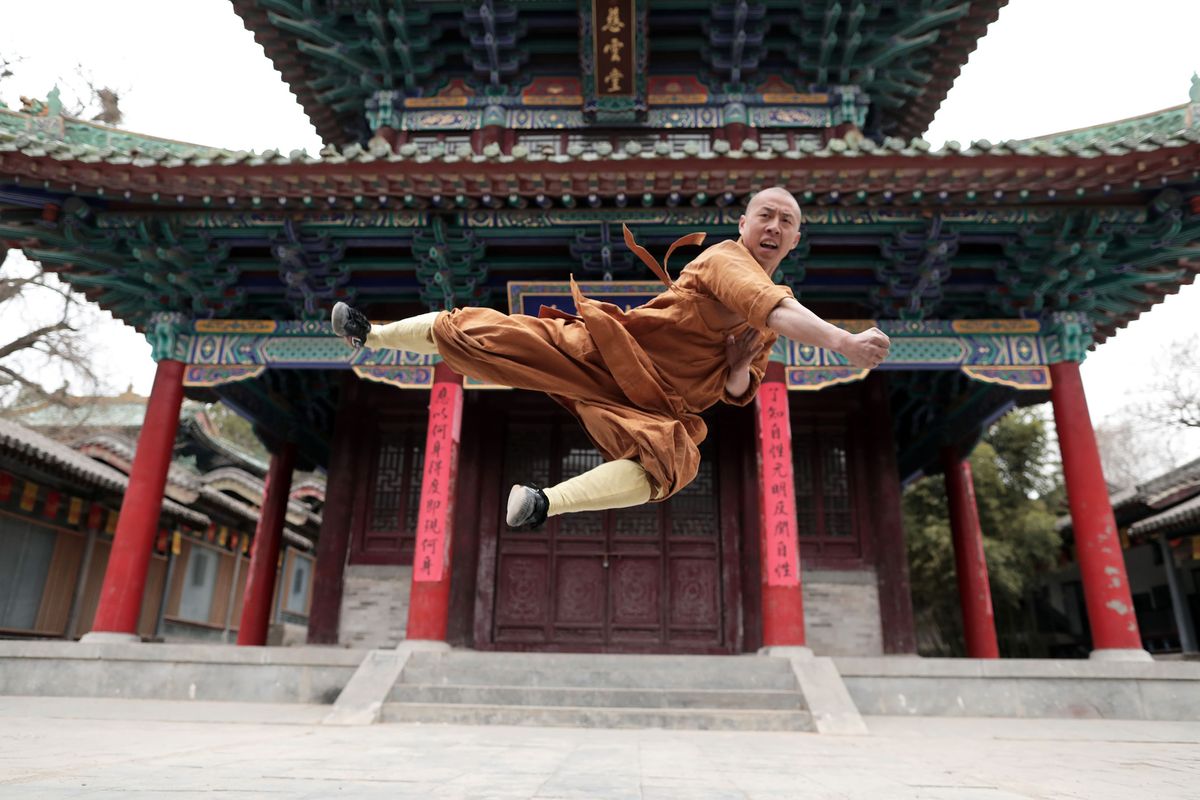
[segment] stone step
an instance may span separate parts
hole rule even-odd
[[[652,709],[551,706],[532,706],[442,703],[406,703],[390,702],[383,705],[381,722],[483,725],[513,725],[598,728],[650,728],[751,731],[815,731],[811,716],[804,710],[756,710],[660,708]]]
[[[387,701],[396,703],[449,704],[496,706],[576,707],[621,709],[683,709],[791,711],[804,710],[803,699],[798,691],[761,690],[674,690],[610,688],[455,685],[439,685],[398,683],[392,689]]]
[[[401,679],[403,683],[434,685],[524,686],[529,687],[580,688],[775,691],[796,690],[796,680],[787,660],[752,656],[744,657],[610,655],[605,654],[489,653],[453,651],[442,653],[414,653],[405,668]]]

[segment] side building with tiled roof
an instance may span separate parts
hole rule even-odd
[[[102,584],[136,452],[136,434],[146,410],[147,399],[128,392],[116,398],[83,398],[68,406],[37,406],[6,414],[28,424],[0,418],[0,586],[0,636],[27,638],[77,638],[88,631],[99,603]],[[259,520],[264,486],[262,476],[236,466],[222,466],[205,473],[194,472],[190,463],[178,460],[169,470],[143,594],[137,632],[144,639],[174,641],[231,641],[238,634],[250,552]],[[311,599],[315,537],[320,525],[319,507],[324,495],[324,479],[315,475],[300,479],[308,491],[288,504],[272,614],[273,641],[303,641]],[[181,428],[177,451],[192,454],[220,438],[191,441],[193,428]],[[203,428],[215,433],[198,403],[187,412]],[[227,458],[238,450],[226,443],[214,457]]]
[[[1200,457],[1139,484],[1113,491],[1110,496],[1123,557],[1128,571],[1134,609],[1146,648],[1157,654],[1183,654],[1200,657],[1200,541]],[[1061,568],[1043,576],[1031,599],[1040,632],[1045,636],[1051,652],[1057,655],[1079,655],[1091,649],[1091,638],[1084,605],[1073,522],[1069,517],[1060,518],[1058,526],[1065,542]]]

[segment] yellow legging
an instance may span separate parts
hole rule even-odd
[[[604,463],[582,474],[543,490],[549,501],[548,516],[574,512],[603,510],[629,507],[644,504],[656,496],[645,471],[637,462],[625,458]],[[372,325],[365,344],[372,349],[395,349],[424,354],[438,353],[432,334],[433,323],[441,312],[430,312],[384,325]]]
[[[636,462],[628,459],[620,459],[604,463],[582,474],[543,490],[549,502],[548,516],[574,512],[622,508],[644,504],[655,495],[644,469]]]
[[[401,350],[422,354],[437,354],[437,349],[432,336],[433,323],[441,312],[430,312],[383,325],[372,325],[365,343],[367,348],[376,349],[383,348]]]

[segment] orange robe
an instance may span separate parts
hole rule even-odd
[[[789,288],[776,284],[739,241],[724,241],[701,252],[672,283],[664,270],[627,237],[630,243],[668,288],[648,303],[628,311],[583,296],[572,278],[571,290],[579,313],[578,317],[543,308],[541,316],[507,315],[492,309],[471,307],[440,314],[434,324],[433,337],[443,360],[458,373],[496,384],[545,392],[574,414],[605,459],[633,459],[646,470],[660,501],[680,490],[695,477],[699,462],[698,446],[708,431],[698,414],[719,401],[742,406],[754,399],[776,337],[767,327],[766,318],[779,302],[793,295]],[[763,336],[761,352],[752,364],[750,388],[738,398],[727,395],[726,336],[740,336],[750,326]]]

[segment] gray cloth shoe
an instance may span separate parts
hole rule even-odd
[[[547,520],[548,504],[548,499],[542,490],[532,487],[517,484],[512,487],[507,504],[506,521],[509,527],[515,529],[532,529],[540,527]]]
[[[365,346],[365,341],[371,329],[371,324],[365,315],[343,302],[337,302],[333,308],[331,316],[331,325],[335,334],[344,338],[354,347],[359,348]]]

